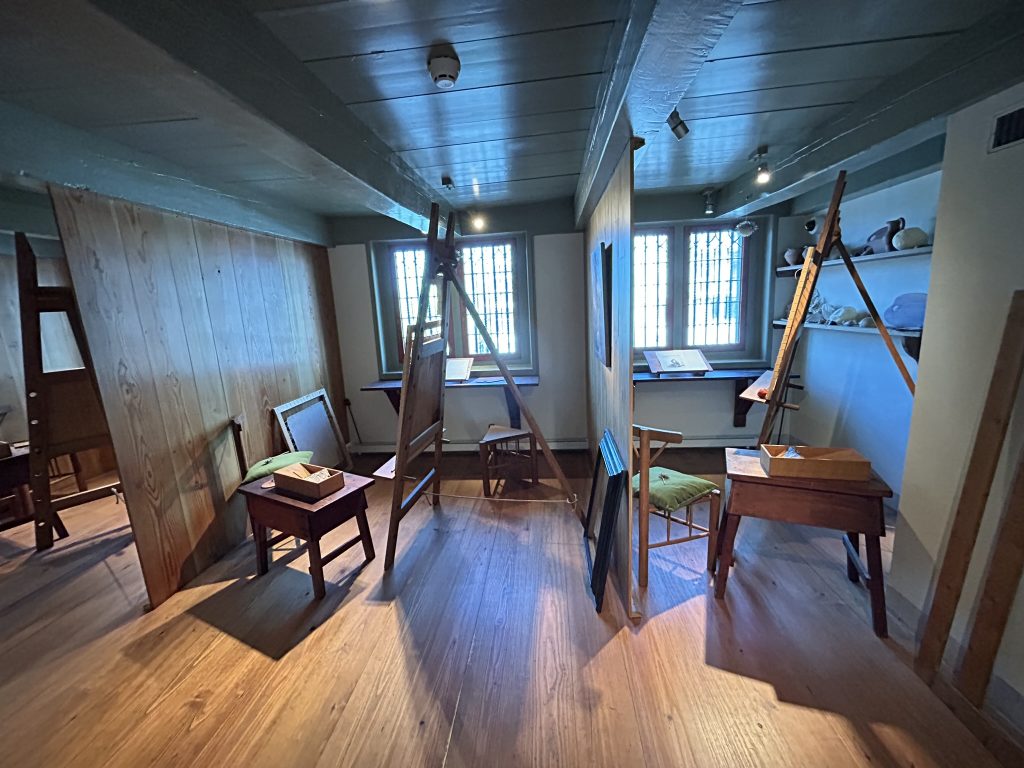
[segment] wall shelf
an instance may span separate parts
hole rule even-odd
[[[903,348],[916,362],[919,358],[922,330],[906,330],[888,329],[891,337],[901,339]],[[804,323],[803,328],[808,329],[834,331],[850,333],[880,335],[877,327],[868,327],[833,325],[814,323]],[[772,326],[776,329],[784,329],[787,324],[784,320],[774,320]]]
[[[918,248],[852,257],[852,261],[855,265],[869,262],[928,255],[932,254],[932,245],[926,245]],[[777,267],[775,271],[778,277],[794,274],[802,268],[802,264],[793,266]],[[821,267],[830,267],[844,264],[841,258],[834,258],[822,262]]]

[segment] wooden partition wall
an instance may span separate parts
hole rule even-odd
[[[594,341],[596,324],[602,321],[600,317],[588,316],[588,438],[591,454],[595,455],[604,430],[610,430],[624,462],[632,473],[632,292],[633,172],[632,149],[627,146],[605,191],[587,225],[587,273],[588,307],[593,305],[588,297],[594,290],[595,275],[591,274],[594,261],[591,256],[603,243],[612,245],[610,363],[608,367],[595,355]],[[632,588],[633,578],[632,535],[633,526],[631,486],[627,485],[627,493],[618,517],[614,553],[614,573],[624,605],[631,615],[638,615]]]
[[[244,445],[250,463],[271,454],[276,447],[269,408],[324,386],[339,409],[345,397],[326,249],[321,247],[275,238],[76,190],[51,189],[57,221],[99,382],[150,601],[154,607],[244,539],[246,532],[244,505],[232,494],[241,479],[227,422],[234,414],[245,417]]]

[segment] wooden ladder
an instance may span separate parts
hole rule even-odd
[[[53,499],[51,494],[49,470],[50,459],[112,444],[94,370],[78,308],[71,288],[39,286],[36,258],[24,233],[15,233],[29,444],[29,465],[31,493],[34,510],[36,547],[39,551],[53,546],[54,527],[62,537],[68,535],[58,514],[61,510],[108,495],[120,489],[120,481]],[[68,320],[83,367],[56,371],[44,370],[41,328],[44,313],[64,314]]]

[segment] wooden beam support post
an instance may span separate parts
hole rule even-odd
[[[966,472],[951,526],[953,534],[949,538],[936,583],[934,594],[915,662],[915,668],[919,676],[929,684],[933,683],[942,660],[975,545],[1024,369],[1024,289],[1013,293],[1008,316]]]
[[[1004,505],[1003,513],[995,538],[966,648],[954,677],[955,685],[973,705],[980,708],[984,700],[996,658],[1024,570],[1024,453],[1018,459],[1012,487]]]

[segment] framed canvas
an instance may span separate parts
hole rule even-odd
[[[591,269],[590,314],[593,324],[594,349],[598,359],[608,368],[611,364],[611,321],[612,313],[611,298],[612,278],[611,269],[612,245],[601,242],[600,246],[591,255]]]
[[[595,599],[596,611],[601,612],[610,562],[615,531],[623,494],[628,477],[622,458],[610,432],[606,429],[600,444],[594,471],[584,524],[584,546],[592,591]]]
[[[322,466],[347,470],[352,470],[352,461],[326,390],[320,389],[272,409],[288,451],[313,450],[313,461]]]

